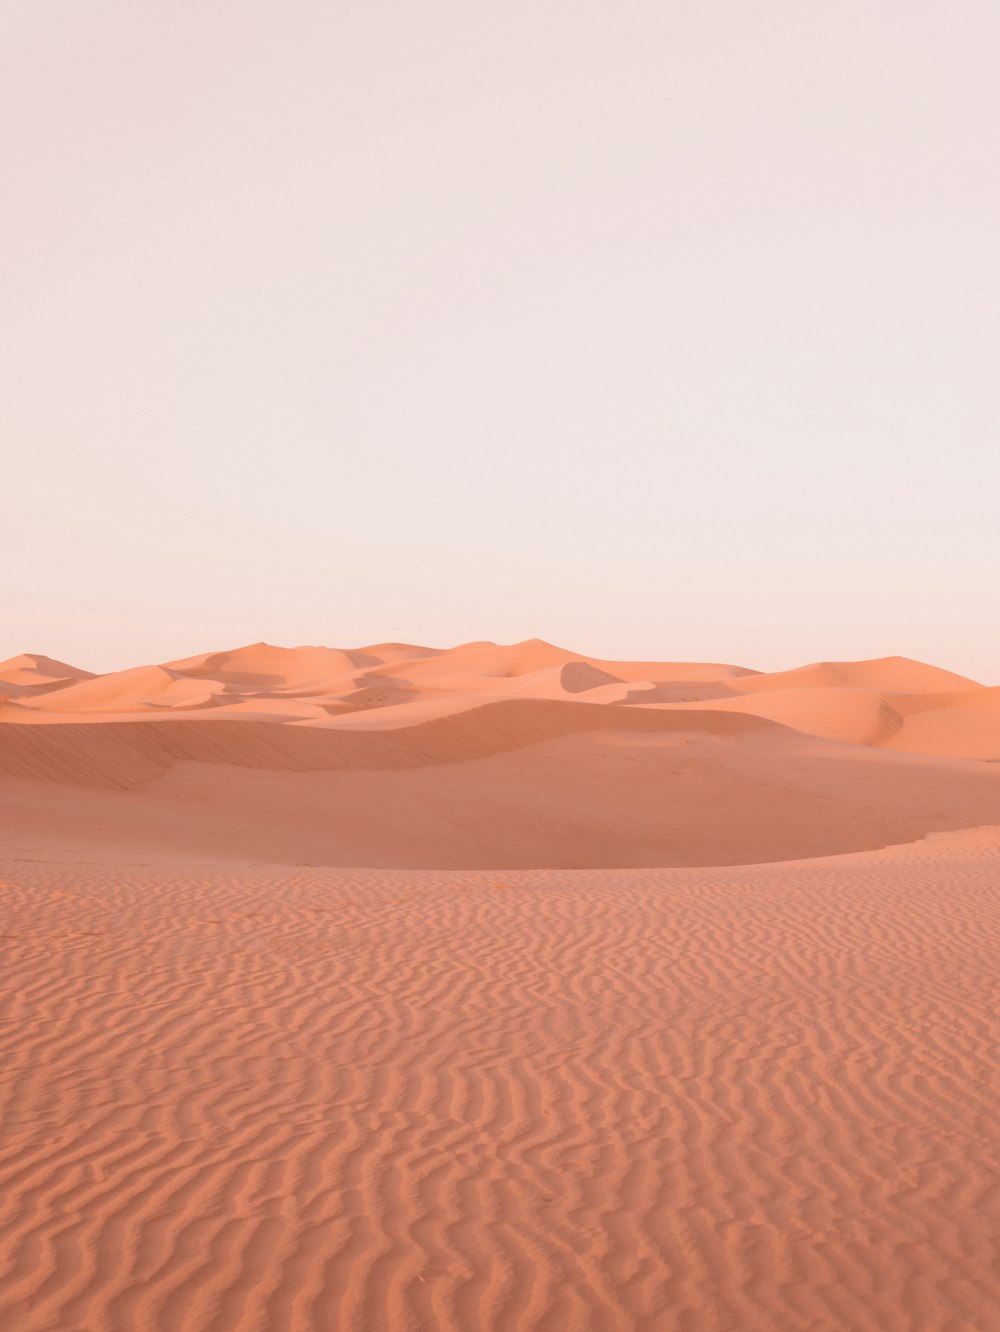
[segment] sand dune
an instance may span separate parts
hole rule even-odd
[[[23,654],[0,662],[0,699],[33,697],[62,688],[84,679],[93,678],[90,673],[45,656],[32,654]]]
[[[605,661],[532,639],[512,646],[479,641],[446,650],[391,643],[352,649],[251,646],[97,676],[36,655],[13,659],[4,668],[13,688],[27,689],[0,707],[0,848],[13,855],[40,845],[67,856],[127,845],[136,853],[387,867],[652,866],[750,863],[844,853],[912,840],[931,832],[1000,822],[1000,762],[1000,714],[1000,691],[906,658],[821,664],[769,675],[726,664]]]
[[[429,873],[17,861],[0,863],[0,933],[5,954],[0,1076],[4,1131],[0,1153],[0,1325],[23,1332],[244,1332],[248,1329],[620,1332],[987,1332],[1000,1301],[995,1251],[998,1204],[995,964],[1000,830],[983,830],[841,859],[725,869]]]
[[[0,1328],[28,1332],[508,1332],[987,1332],[999,1303],[996,948],[1000,878],[1000,738],[1000,691],[905,659],[823,664],[767,675],[720,663],[608,662],[537,641],[437,649],[390,643],[355,649],[248,647],[97,676],[36,655],[0,666],[0,1223]]]
[[[913,840],[933,831],[978,826],[1000,819],[1000,765],[943,760],[820,741],[753,715],[704,707],[637,708],[540,699],[507,699],[414,725],[371,729],[320,728],[228,717],[0,726],[0,846],[9,855],[31,854],[39,845],[68,856],[112,852],[127,845],[133,854],[160,857],[177,853],[268,862],[397,867],[627,866],[751,863],[840,853]]]
[[[870,661],[817,663],[787,671],[742,677],[734,687],[741,692],[750,693],[776,690],[829,687],[871,688],[887,691],[918,693],[930,693],[978,688],[976,682],[946,670],[902,657],[889,657]]]
[[[956,673],[900,657],[858,662],[825,662],[769,674],[726,664],[610,661],[584,655],[535,639],[509,646],[480,641],[445,650],[391,642],[349,650],[320,647],[280,648],[265,643],[97,676],[36,655],[15,658],[0,667],[0,721],[19,724],[164,716],[186,719],[197,714],[351,729],[391,729],[422,724],[490,703],[514,699],[573,700],[648,708],[703,706],[767,718],[810,735],[857,744],[951,758],[1000,759],[1000,738],[989,690]],[[977,715],[957,711],[974,705]]]
[[[949,696],[936,707],[918,711],[905,719],[899,730],[886,741],[887,747],[908,752],[992,760],[1000,757],[1000,688],[972,690]]]

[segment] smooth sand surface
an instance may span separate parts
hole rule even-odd
[[[179,855],[264,862],[395,868],[618,867],[751,863],[840,853],[917,840],[927,833],[1000,822],[1000,764],[923,757],[815,739],[753,716],[709,711],[654,710],[539,700],[509,700],[399,729],[333,730],[235,718],[0,727],[0,854],[84,859],[121,853],[148,860]]]
[[[673,870],[449,873],[17,860],[0,863],[3,967],[0,1325],[23,1332],[211,1332],[404,1329],[698,1332],[988,1332],[1000,1305],[997,1235],[997,937],[1000,829],[981,829],[873,853],[768,866]]]
[[[534,641],[439,650],[392,643],[351,650],[254,646],[100,676],[33,654],[0,664],[0,1331],[56,1332],[988,1332],[1000,1306],[998,1151],[1000,965],[1000,690],[906,659],[821,664],[769,675],[730,665],[601,661]]]

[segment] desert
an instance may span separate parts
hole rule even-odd
[[[1000,381],[997,365],[1000,294],[1000,6],[995,1],[605,0],[0,0],[0,1332],[995,1332],[1000,1326]]]
[[[537,641],[437,649],[390,643],[349,650],[252,646],[100,675],[34,654],[0,663],[0,939],[4,952],[0,1306],[4,1326],[31,1332],[444,1329],[801,1330],[988,1329],[997,1308],[997,895],[1000,890],[1000,713],[994,688],[903,657],[818,664],[770,674],[731,664],[606,661]]]

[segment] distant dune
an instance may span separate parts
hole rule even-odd
[[[98,676],[37,655],[0,662],[0,787],[4,796],[0,848],[14,854],[42,845],[62,855],[128,846],[137,854],[386,867],[673,866],[748,863],[837,854],[919,839],[931,832],[1000,823],[1000,734],[1000,692],[936,667],[900,658],[812,665],[771,675],[725,664],[604,661],[533,639],[509,646],[480,641],[450,649],[383,644],[353,649],[253,645]]]

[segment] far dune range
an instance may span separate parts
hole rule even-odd
[[[100,675],[32,654],[0,663],[0,846],[6,853],[89,854],[105,846],[155,858],[173,856],[392,868],[638,867],[753,863],[846,853],[917,840],[930,833],[1000,823],[1000,691],[942,669],[902,658],[819,664],[770,674],[728,664],[604,661],[533,640],[509,646],[483,642],[444,650],[389,643],[357,649],[249,647]]]

